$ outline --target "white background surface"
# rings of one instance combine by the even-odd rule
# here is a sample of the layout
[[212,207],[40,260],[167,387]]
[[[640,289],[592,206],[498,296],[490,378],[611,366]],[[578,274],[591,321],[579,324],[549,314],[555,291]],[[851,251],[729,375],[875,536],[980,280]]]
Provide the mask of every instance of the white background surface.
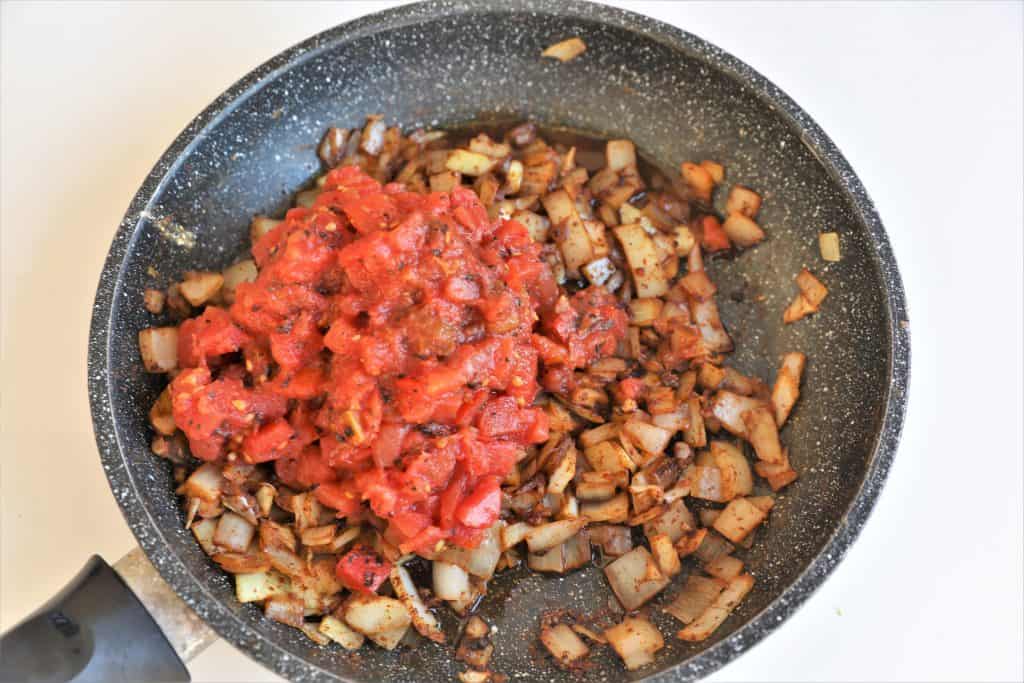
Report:
[[[826,585],[780,631],[715,675],[713,680],[1022,680],[1022,351],[1022,4],[719,4],[621,3],[701,35],[757,68],[797,100],[839,144],[876,201],[898,257],[909,297],[913,353],[911,397],[904,439],[887,487],[863,535]],[[135,189],[174,136],[213,98],[254,66],[317,31],[392,3],[292,4],[188,3],[76,4],[4,4],[2,14],[2,370],[0,627],[7,629],[64,584],[95,551],[113,562],[135,543],[109,492],[94,447],[86,395],[85,346],[95,284],[112,234]],[[189,665],[196,681],[269,681],[277,678],[221,641]]]

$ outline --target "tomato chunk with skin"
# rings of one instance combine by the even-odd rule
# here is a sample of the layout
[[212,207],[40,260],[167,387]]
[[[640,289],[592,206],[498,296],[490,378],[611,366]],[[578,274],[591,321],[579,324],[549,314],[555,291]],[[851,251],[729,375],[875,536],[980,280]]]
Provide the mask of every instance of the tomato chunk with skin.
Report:
[[471,492],[459,505],[455,514],[456,519],[464,526],[472,528],[489,528],[497,519],[500,513],[501,505],[501,499],[500,480],[494,476],[482,479]]
[[335,570],[336,576],[346,588],[356,592],[371,594],[375,593],[389,576],[393,565],[381,558],[379,554],[364,546],[356,546],[338,560]]

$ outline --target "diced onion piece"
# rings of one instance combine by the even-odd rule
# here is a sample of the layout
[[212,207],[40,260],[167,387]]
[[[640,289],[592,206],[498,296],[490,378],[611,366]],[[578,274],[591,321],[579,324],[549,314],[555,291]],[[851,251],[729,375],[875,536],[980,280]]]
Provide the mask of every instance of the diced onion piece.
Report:
[[435,642],[441,643],[445,642],[445,636],[436,617],[430,611],[422,599],[408,571],[402,565],[396,565],[392,568],[390,579],[396,595],[406,607],[416,630],[425,637]]
[[745,498],[736,498],[730,502],[714,522],[713,528],[727,538],[736,543],[743,541],[745,537],[766,519],[766,513]]
[[531,211],[522,210],[512,214],[512,219],[517,221],[522,224],[526,228],[534,242],[542,243],[546,242],[550,231],[551,221],[547,218]]
[[600,546],[605,556],[618,557],[627,553],[634,548],[629,527],[616,525],[601,525],[588,528],[590,541],[594,544]]
[[271,597],[288,594],[290,590],[290,584],[288,578],[274,571],[252,573],[241,573],[235,575],[235,591],[237,600],[242,603],[259,602]]
[[618,425],[613,423],[607,423],[584,431],[579,436],[579,442],[585,448],[593,446],[604,441],[608,441],[618,435]]
[[593,260],[595,256],[592,243],[572,198],[563,188],[546,195],[541,199],[554,230],[555,240],[560,248],[567,272],[571,277],[578,277],[582,267]]
[[528,565],[531,570],[541,572],[564,573],[566,569],[564,553],[564,547],[560,545],[552,548],[542,553],[536,554],[532,553],[528,555]]
[[606,167],[613,171],[618,172],[637,165],[637,161],[634,143],[629,140],[609,140],[606,145]]
[[566,62],[571,60],[585,52],[586,46],[583,40],[578,37],[573,37],[554,44],[545,49],[542,53],[542,57],[555,58],[562,62]]
[[486,593],[486,582],[479,580],[471,580],[469,592],[464,598],[457,600],[451,600],[447,601],[452,610],[461,616],[465,616],[477,603]]
[[677,552],[682,559],[697,552],[702,545],[708,533],[707,529],[699,529],[683,536],[675,545]]
[[704,271],[691,272],[679,279],[679,284],[688,295],[700,301],[710,300],[717,291],[717,287]]
[[712,576],[727,581],[733,579],[741,574],[743,569],[743,562],[737,558],[727,555],[723,555],[714,561],[703,565],[703,569]]
[[194,306],[200,306],[204,304],[219,292],[225,279],[220,273],[204,272],[192,272],[187,274],[185,280],[179,284],[179,290],[188,302]]
[[785,324],[790,324],[818,311],[816,307],[812,306],[803,294],[798,294],[784,312],[783,319]]
[[695,557],[703,563],[708,563],[713,562],[722,556],[730,554],[735,550],[734,546],[720,535],[710,530],[706,530],[708,532],[701,541],[700,545],[694,553]]
[[293,597],[287,596],[275,596],[267,599],[264,604],[264,611],[266,616],[271,619],[290,626],[301,629],[304,622],[304,610],[303,603],[299,600]]
[[213,463],[204,463],[192,473],[182,486],[180,491],[184,495],[199,498],[210,503],[219,501],[224,483],[220,467]]
[[561,520],[535,527],[526,534],[525,539],[531,553],[539,553],[561,544],[579,532],[587,523],[587,519],[570,519]]
[[723,182],[725,175],[725,168],[720,164],[711,160],[702,160],[699,165],[706,170],[712,178],[715,184],[720,184]]
[[501,530],[500,536],[501,540],[501,551],[506,551],[524,540],[529,532],[533,527],[525,522],[518,522],[513,524],[505,525]]
[[691,301],[691,308],[692,317],[700,331],[702,339],[709,350],[723,353],[732,351],[734,347],[732,340],[721,321],[717,305],[713,299],[701,301]]
[[576,447],[570,444],[569,448],[563,454],[554,469],[549,473],[547,492],[559,494],[563,493],[574,477],[576,472],[578,453]]
[[382,632],[375,635],[368,635],[371,641],[378,646],[388,651],[393,650],[400,644],[409,629],[409,624],[392,630]]
[[166,387],[161,393],[149,411],[149,420],[155,431],[159,434],[166,436],[172,436],[177,429],[172,410],[172,405],[169,387]]
[[691,623],[707,610],[715,601],[723,590],[726,584],[722,581],[694,574],[690,574],[687,579],[682,589],[673,601],[664,607],[663,611],[673,616],[685,625]]
[[305,562],[297,555],[286,548],[280,547],[264,547],[263,551],[272,566],[277,570],[289,576],[294,577],[302,576],[305,572]]
[[229,551],[241,553],[247,549],[256,531],[256,527],[239,515],[232,512],[225,512],[219,519],[213,540],[216,545]]
[[465,599],[470,595],[469,574],[459,566],[446,562],[435,560],[432,564],[433,581],[434,593],[440,598],[446,600],[458,600]]
[[726,588],[721,592],[712,605],[705,610],[700,616],[677,634],[678,638],[687,641],[701,641],[706,639],[719,627],[754,586],[754,578],[748,574],[743,574],[731,580]]
[[641,327],[647,327],[652,326],[659,317],[665,302],[659,298],[642,297],[633,299],[629,302],[630,314],[630,324]]
[[495,164],[495,159],[482,154],[462,149],[456,149],[450,153],[445,163],[446,170],[459,173],[470,176],[479,176],[484,174],[491,170]]
[[485,580],[490,579],[493,575],[501,554],[501,529],[504,525],[501,521],[490,528],[478,546],[470,551],[465,568],[468,573]]
[[582,517],[591,522],[624,523],[629,517],[629,497],[626,492],[622,492],[608,500],[600,502],[585,502],[580,507],[580,513]]
[[623,555],[607,566],[604,571],[618,600],[628,612],[640,607],[669,584],[669,578],[664,576],[647,549],[641,546]]
[[611,260],[606,255],[585,265],[582,269],[584,275],[592,285],[604,285],[617,271]]
[[645,526],[645,533],[649,538],[655,535],[663,534],[669,537],[670,541],[674,543],[688,533],[696,529],[697,521],[693,514],[686,505],[684,500],[679,499],[669,505],[664,512]]
[[804,268],[796,277],[796,282],[802,294],[808,303],[816,310],[828,294],[828,289],[811,272]]
[[823,260],[830,262],[838,262],[841,260],[840,241],[838,233],[832,232],[819,233],[819,248]]
[[686,427],[684,437],[685,443],[694,448],[703,447],[706,443],[706,432],[702,412],[700,400],[698,397],[694,396],[688,399],[688,417],[689,421]]
[[542,643],[560,665],[567,667],[585,658],[589,653],[589,648],[568,625],[560,623],[550,628],[542,628],[540,638]]
[[711,445],[711,452],[715,465],[721,473],[721,490],[722,498],[730,500],[738,496],[750,495],[753,488],[753,478],[749,463],[741,450],[729,443],[721,441],[713,441]]
[[756,192],[742,185],[734,185],[730,190],[726,202],[726,213],[729,214],[735,213],[751,219],[755,217],[759,210],[762,202],[761,198]]
[[609,440],[598,443],[585,449],[584,453],[589,464],[594,470],[614,472],[635,470],[636,466],[627,454],[620,441]]
[[647,453],[653,455],[657,455],[663,453],[672,437],[672,431],[647,423],[635,418],[631,418],[621,428],[622,434],[630,439],[633,444]]
[[582,567],[589,563],[592,557],[589,537],[589,533],[586,529],[582,529],[578,534],[566,541],[563,545],[563,560],[565,571],[568,571]]
[[334,539],[337,528],[334,524],[326,525],[308,528],[303,530],[300,535],[303,546],[328,546]]
[[174,327],[159,327],[157,328],[147,328],[140,331],[138,337],[140,352],[145,370],[152,373],[163,373],[178,369],[178,329]]
[[772,410],[764,406],[754,408],[742,412],[742,418],[746,433],[746,437],[754,448],[757,455],[760,460],[771,463],[781,463],[783,459],[782,448],[779,440],[777,423]]
[[785,355],[776,377],[776,381],[772,391],[771,398],[776,424],[781,428],[787,419],[800,394],[800,383],[807,357],[802,353],[792,352]]
[[688,423],[688,413],[685,407],[679,407],[670,412],[660,413],[652,416],[652,423],[656,426],[667,430],[672,434],[685,428]]
[[664,648],[664,641],[660,632],[649,620],[638,617],[627,617],[619,624],[605,630],[604,634],[610,644],[623,661],[627,670],[635,670],[653,663],[655,653]]
[[746,499],[752,504],[759,508],[763,512],[767,514],[772,510],[775,504],[775,499],[771,496],[750,496]]
[[620,243],[629,265],[638,297],[660,297],[668,291],[668,281],[663,271],[652,239],[638,222],[615,227],[614,232]]
[[461,683],[487,683],[492,680],[492,672],[488,671],[481,671],[470,669],[458,673],[458,678]]
[[671,578],[681,572],[681,565],[679,557],[673,545],[672,539],[666,534],[656,534],[649,537],[648,536],[652,554],[659,568],[664,575]]
[[361,634],[351,628],[341,620],[331,615],[324,616],[319,626],[319,631],[344,648],[351,651],[359,649],[365,641],[365,637]]
[[399,629],[403,629],[411,623],[411,616],[403,603],[396,599],[378,595],[360,594],[352,595],[343,606],[343,616],[346,623],[358,632],[371,637]]
[[217,525],[217,519],[204,519],[191,525],[191,529],[197,541],[207,555],[214,555],[219,549],[214,545],[213,540]]
[[689,162],[683,162],[680,168],[682,179],[691,189],[696,199],[705,204],[711,204],[711,196],[714,189],[715,182],[708,170],[700,165]]
[[716,393],[711,402],[711,412],[729,432],[738,437],[747,438],[747,430],[742,416],[744,412],[764,407],[764,403],[757,399],[740,395],[733,392],[723,390]]
[[717,467],[699,466],[694,467],[693,477],[691,487],[691,495],[696,498],[707,500],[714,502],[726,502],[723,491],[721,471]]
[[605,482],[593,482],[581,481],[576,486],[576,498],[584,502],[584,504],[595,502],[607,501],[615,496],[616,488],[613,483]]
[[490,628],[484,620],[475,614],[467,622],[463,632],[462,637],[474,640],[485,638],[490,634]]
[[677,256],[684,256],[688,255],[696,243],[696,239],[691,230],[686,225],[679,225],[674,229],[673,236]]

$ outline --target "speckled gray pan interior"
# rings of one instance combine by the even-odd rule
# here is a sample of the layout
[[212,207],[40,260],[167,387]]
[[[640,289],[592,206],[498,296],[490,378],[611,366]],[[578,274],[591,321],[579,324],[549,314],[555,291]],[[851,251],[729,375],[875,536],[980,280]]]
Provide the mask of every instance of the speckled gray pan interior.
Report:
[[[327,31],[276,57],[238,82],[192,122],[161,158],[134,199],[117,232],[98,287],[89,350],[90,389],[97,443],[113,491],[137,539],[170,585],[229,642],[292,681],[451,681],[460,667],[446,650],[432,644],[390,654],[370,647],[353,656],[336,647],[318,648],[298,632],[264,619],[257,608],[236,603],[231,582],[203,553],[183,527],[167,465],[150,454],[146,413],[163,381],[143,372],[138,356],[136,332],[159,321],[141,308],[144,288],[165,285],[186,269],[224,267],[246,249],[248,220],[254,213],[282,211],[292,193],[319,171],[313,145],[328,125],[356,126],[371,112],[407,127],[449,125],[483,118],[530,119],[600,135],[631,137],[647,159],[668,170],[689,159],[717,159],[727,167],[728,181],[750,185],[765,196],[760,220],[769,237],[765,243],[732,259],[716,259],[710,267],[722,291],[722,316],[737,342],[734,364],[771,381],[782,353],[799,349],[810,356],[803,396],[783,435],[801,479],[786,491],[751,551],[742,553],[757,581],[756,589],[710,641],[688,645],[672,637],[677,627],[654,612],[668,643],[654,667],[628,676],[611,654],[601,654],[585,680],[686,680],[707,674],[758,642],[797,608],[838,563],[868,517],[894,455],[904,414],[909,366],[909,328],[900,278],[879,217],[857,177],[831,141],[795,103],[751,68],[691,34],[634,14],[591,4],[519,1],[502,3],[430,2],[376,14]],[[522,680],[569,680],[536,649],[538,615],[557,606],[589,612],[615,602],[596,566],[561,578],[514,574],[497,580],[482,614],[499,629],[493,669]],[[782,311],[796,290],[792,278],[803,265],[815,271],[832,291],[820,314],[790,326],[781,325]],[[589,48],[581,58],[566,64],[538,58],[543,47],[570,36],[582,36]],[[840,233],[844,260],[828,265],[818,255],[817,234],[825,229]]]

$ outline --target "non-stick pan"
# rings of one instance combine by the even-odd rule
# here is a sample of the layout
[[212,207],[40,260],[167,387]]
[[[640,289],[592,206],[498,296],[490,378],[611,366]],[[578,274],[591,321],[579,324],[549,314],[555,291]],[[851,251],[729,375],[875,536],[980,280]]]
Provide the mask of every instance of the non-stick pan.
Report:
[[[229,577],[208,559],[184,527],[168,464],[150,454],[146,413],[165,380],[142,371],[136,333],[155,321],[142,307],[143,289],[165,285],[188,269],[220,269],[246,250],[248,221],[256,213],[277,213],[320,170],[313,146],[328,125],[355,126],[373,112],[405,127],[459,125],[467,122],[533,119],[546,126],[634,139],[645,159],[669,171],[686,159],[716,159],[726,166],[729,180],[755,187],[765,198],[760,220],[769,237],[765,243],[734,258],[711,261],[725,323],[737,341],[736,366],[770,380],[782,353],[798,349],[809,356],[804,392],[784,435],[801,478],[786,491],[747,558],[757,588],[708,642],[688,645],[670,636],[676,629],[665,620],[666,648],[651,668],[627,675],[613,656],[599,655],[586,680],[684,680],[710,673],[760,640],[796,609],[839,562],[869,516],[894,455],[904,414],[909,364],[908,321],[902,286],[882,224],[862,184],[827,136],[790,98],[748,66],[693,35],[635,14],[580,2],[514,0],[510,2],[428,2],[375,14],[324,32],[270,60],[234,85],[191,123],[160,159],[135,197],[114,238],[96,296],[89,351],[89,384],[97,443],[112,489],[142,549],[177,595],[223,638],[288,679],[307,681],[452,681],[459,669],[449,650],[430,644],[391,653],[367,647],[354,657],[335,647],[317,647],[300,632],[265,619],[258,608],[237,603]],[[557,606],[589,613],[613,598],[596,566],[561,578],[512,572],[495,581],[481,610],[498,630],[494,669],[518,680],[571,680],[537,652],[538,615]],[[781,313],[796,290],[792,278],[806,264],[824,280],[831,292],[820,314],[784,327]],[[40,630],[89,631],[93,613],[117,621],[110,599],[78,614],[51,607]],[[142,637],[111,642],[109,627],[79,649],[86,665],[114,647],[129,653],[142,647]],[[538,56],[547,45],[571,36],[581,36],[589,48],[582,57],[564,64]],[[842,262],[826,264],[818,255],[817,233],[828,230],[841,234]]]

